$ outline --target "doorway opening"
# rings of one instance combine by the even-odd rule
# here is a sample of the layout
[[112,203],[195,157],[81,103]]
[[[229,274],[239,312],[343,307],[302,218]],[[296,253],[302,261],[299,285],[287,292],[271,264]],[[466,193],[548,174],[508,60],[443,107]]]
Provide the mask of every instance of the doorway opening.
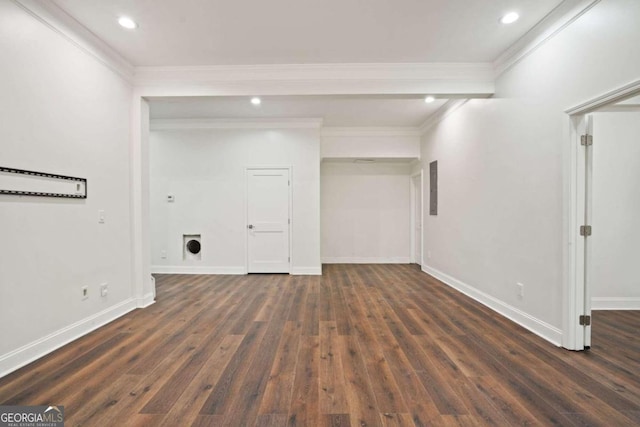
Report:
[[[633,319],[634,315],[627,313],[604,313],[599,310],[640,310],[640,283],[633,272],[632,254],[638,252],[632,248],[640,234],[640,230],[634,238],[634,204],[640,207],[640,192],[636,183],[640,180],[640,153],[638,147],[640,127],[640,80],[569,110],[571,121],[571,143],[565,169],[568,174],[568,196],[565,241],[567,250],[564,324],[563,347],[574,351],[592,348],[592,328],[598,328],[598,320],[604,330],[612,322],[609,318]],[[607,336],[599,330],[595,337]]]

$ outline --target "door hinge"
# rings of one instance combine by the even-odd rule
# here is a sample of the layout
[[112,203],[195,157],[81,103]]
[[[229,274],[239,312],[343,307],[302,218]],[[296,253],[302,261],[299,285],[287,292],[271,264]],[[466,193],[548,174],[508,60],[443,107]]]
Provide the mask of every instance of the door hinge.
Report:
[[592,234],[592,226],[588,225],[582,225],[584,226],[580,226],[580,235],[586,237],[593,235]]
[[290,257],[288,257],[288,262],[290,262]]
[[288,224],[291,224],[291,220],[289,218],[288,220]]
[[290,186],[290,180],[288,180],[288,186]]
[[591,324],[591,316],[587,315],[580,315],[579,318],[579,324],[582,326],[590,326]]
[[593,136],[589,134],[586,134],[581,136],[581,145],[584,146],[592,146],[593,144]]

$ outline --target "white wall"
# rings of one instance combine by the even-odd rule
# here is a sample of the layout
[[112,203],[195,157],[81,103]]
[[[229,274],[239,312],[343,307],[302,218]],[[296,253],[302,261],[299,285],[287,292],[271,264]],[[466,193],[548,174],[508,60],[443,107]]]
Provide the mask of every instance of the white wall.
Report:
[[640,111],[635,112],[610,112],[593,114],[594,125],[593,166],[593,215],[591,223],[594,231],[590,241],[592,248],[592,265],[591,290],[594,309],[640,309],[640,277],[637,271],[638,254],[640,253],[640,227],[636,226],[640,208]]
[[[431,252],[431,258],[425,257],[425,271],[431,272],[556,343],[561,341],[563,273],[563,167],[569,146],[569,120],[564,110],[639,78],[640,52],[636,42],[640,37],[640,2],[633,0],[602,0],[558,35],[530,54],[498,78],[496,96],[491,99],[470,101],[427,132],[422,140],[422,161],[425,172],[430,161],[439,160],[439,216],[425,215],[424,228],[425,253]],[[516,282],[524,283],[524,298],[518,299]],[[425,174],[425,206],[428,205],[428,174]]]
[[414,128],[393,127],[389,128],[338,128],[324,127],[322,131],[321,156],[323,159],[368,158],[399,159],[420,158],[420,135],[418,130]]
[[[260,129],[156,130],[151,129],[150,142],[151,242],[153,272],[246,273],[245,170],[246,166],[292,166],[292,274],[316,274],[320,273],[319,129]],[[182,234],[202,234],[202,260],[198,262],[183,261]],[[167,194],[175,195],[175,203],[166,203]],[[162,250],[167,252],[167,259],[161,259]]]
[[411,212],[410,197],[410,165],[406,163],[386,163],[358,164],[351,161],[335,162],[323,161],[321,169],[322,261],[328,263],[409,263],[411,254],[410,219]]
[[[131,89],[120,77],[63,37],[11,2],[3,1],[0,5],[0,51],[3,55],[0,70],[0,162],[3,166],[88,178],[88,197],[85,201],[29,197],[0,196],[0,360],[0,376],[135,307],[132,302],[129,166],[129,132]],[[109,297],[99,298],[99,285],[108,281]],[[98,224],[98,210],[105,210],[106,224]],[[89,299],[81,301],[82,286],[89,286]]]

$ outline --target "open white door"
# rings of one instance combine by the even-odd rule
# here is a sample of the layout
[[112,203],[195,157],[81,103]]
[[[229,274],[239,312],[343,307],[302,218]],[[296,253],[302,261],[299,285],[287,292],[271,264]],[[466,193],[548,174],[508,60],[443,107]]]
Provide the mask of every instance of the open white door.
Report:
[[247,261],[247,272],[252,273],[290,273],[290,237],[289,222],[290,200],[289,196],[290,176],[289,169],[281,168],[279,169],[247,169]]
[[583,170],[579,173],[583,174],[583,184],[580,190],[582,200],[579,206],[584,206],[584,220],[578,230],[580,235],[578,240],[584,249],[584,255],[582,276],[583,290],[583,304],[579,321],[579,325],[582,329],[582,334],[583,348],[588,349],[591,345],[591,265],[592,267],[591,258],[592,247],[590,237],[592,233],[591,225],[592,221],[592,184],[593,174],[592,170],[593,158],[593,115],[586,115],[584,125],[584,133],[580,135],[580,151],[582,155],[578,158],[583,165]]

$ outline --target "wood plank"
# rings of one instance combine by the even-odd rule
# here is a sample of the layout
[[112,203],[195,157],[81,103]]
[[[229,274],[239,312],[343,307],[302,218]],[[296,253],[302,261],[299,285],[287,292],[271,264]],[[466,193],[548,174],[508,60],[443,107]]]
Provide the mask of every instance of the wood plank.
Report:
[[340,336],[338,339],[340,354],[343,364],[346,383],[347,399],[349,405],[352,423],[363,426],[382,426],[379,416],[380,411],[376,404],[375,396],[372,389],[358,341],[356,336]]
[[244,337],[240,345],[230,361],[227,365],[221,377],[212,390],[210,395],[201,408],[200,414],[205,415],[224,415],[229,407],[232,403],[231,398],[241,388],[241,382],[246,374],[253,358],[259,350],[259,345],[264,335],[266,327],[265,322],[254,322],[252,326]]
[[326,322],[324,321],[320,323],[320,337],[319,382],[320,386],[319,397],[319,403],[320,413],[325,414],[347,414],[349,410],[346,394],[346,388],[344,376],[344,370],[339,348],[337,323],[332,321]]
[[318,371],[320,350],[319,337],[315,336],[302,336],[301,340],[294,384],[292,392],[292,399],[287,420],[287,426],[291,427],[298,426],[314,426],[319,424],[319,409],[318,405],[319,395],[318,396],[319,382]]
[[204,364],[196,377],[182,394],[167,414],[159,425],[169,427],[180,425],[187,425],[191,424],[195,421],[199,414],[200,409],[209,395],[213,387],[218,381],[229,361],[231,359],[242,342],[243,336],[233,335],[227,335],[208,360]]
[[415,425],[410,415],[406,413],[381,413],[380,417],[383,427],[412,427]]
[[259,414],[285,414],[285,419],[289,409],[292,396],[292,390],[295,377],[297,358],[302,326],[301,322],[293,321],[287,321],[285,325],[278,349],[276,358],[272,367],[261,404]]
[[321,417],[321,422],[318,426],[327,427],[351,427],[351,422],[349,414],[323,414]]
[[640,344],[635,338],[640,327],[640,312],[609,311],[593,313],[593,346],[589,352],[570,352],[558,348],[410,265],[327,265],[321,277],[277,275],[220,276],[157,275],[157,304],[132,312],[0,380],[0,404],[49,404],[51,400],[64,405],[69,425],[237,425],[280,426],[445,425],[639,425],[640,419]]

